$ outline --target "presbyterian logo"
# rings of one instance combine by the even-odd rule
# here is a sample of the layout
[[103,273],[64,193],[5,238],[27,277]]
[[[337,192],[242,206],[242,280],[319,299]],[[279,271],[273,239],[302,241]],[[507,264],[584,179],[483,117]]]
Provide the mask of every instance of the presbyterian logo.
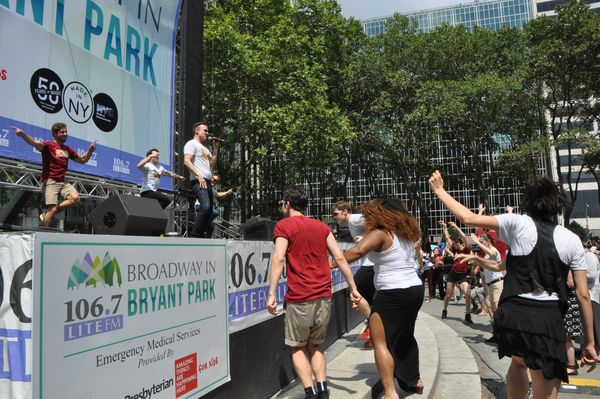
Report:
[[73,265],[69,276],[67,288],[70,289],[83,285],[87,287],[90,286],[96,287],[98,283],[102,283],[104,287],[108,286],[111,287],[118,283],[119,287],[122,285],[122,277],[119,265],[116,258],[112,258],[107,251],[102,261],[97,255],[93,261],[91,256],[88,251],[81,262],[78,257]]

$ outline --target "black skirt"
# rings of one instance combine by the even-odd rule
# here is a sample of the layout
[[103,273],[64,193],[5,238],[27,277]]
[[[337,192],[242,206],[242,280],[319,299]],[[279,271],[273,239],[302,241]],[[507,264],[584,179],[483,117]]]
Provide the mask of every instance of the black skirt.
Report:
[[542,370],[545,378],[549,380],[560,378],[563,382],[568,382],[568,376],[566,368],[567,361],[566,342],[566,335],[563,320],[564,315],[560,312],[559,301],[545,301],[535,300],[514,296],[506,299],[501,302],[498,309],[494,314],[494,333],[498,341],[498,358],[517,356],[523,359],[528,368],[535,370]]
[[381,290],[376,295],[370,313],[378,313],[384,325],[387,346],[395,362],[395,376],[401,389],[407,391],[409,387],[414,385],[420,380],[419,363],[419,351],[417,342],[414,336],[415,325],[417,316],[423,302],[424,290],[423,285],[403,289]]

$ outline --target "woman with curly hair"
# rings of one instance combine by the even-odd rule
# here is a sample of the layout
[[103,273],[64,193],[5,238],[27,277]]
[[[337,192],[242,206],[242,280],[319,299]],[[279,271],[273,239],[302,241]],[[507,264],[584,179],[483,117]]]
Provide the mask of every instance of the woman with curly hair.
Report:
[[497,310],[494,314],[494,335],[497,339],[499,359],[505,356],[513,358],[506,376],[508,399],[525,398],[529,388],[527,370],[530,368],[534,398],[556,398],[562,381],[568,382],[567,367],[567,355],[563,319],[568,303],[567,279],[568,271],[572,272],[578,301],[581,307],[584,336],[581,358],[583,363],[591,366],[588,372],[596,367],[596,355],[593,332],[593,317],[586,277],[586,266],[580,238],[554,221],[553,217],[571,204],[553,181],[545,176],[535,176],[525,190],[521,207],[528,215],[508,214],[493,216],[477,215],[458,202],[445,191],[441,174],[437,170],[429,180],[431,189],[444,205],[465,225],[480,227],[497,232],[498,238],[510,246],[510,251],[505,260],[483,259],[476,255],[457,255],[460,261],[471,261],[491,271],[507,271]]
[[353,262],[365,256],[374,263],[374,284],[378,292],[373,302],[369,324],[376,364],[385,390],[385,398],[394,399],[398,397],[394,382],[394,376],[403,390],[422,394],[424,389],[419,370],[419,350],[414,334],[416,318],[423,301],[424,291],[422,283],[415,271],[415,251],[420,235],[420,230],[417,221],[408,211],[405,203],[397,199],[375,199],[363,205],[361,209],[365,222],[366,236],[343,255],[349,262]]

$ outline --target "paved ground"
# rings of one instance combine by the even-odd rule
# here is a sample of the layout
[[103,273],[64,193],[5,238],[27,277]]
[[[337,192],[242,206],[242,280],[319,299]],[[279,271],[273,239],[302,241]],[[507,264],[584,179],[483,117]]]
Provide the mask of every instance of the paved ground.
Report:
[[[482,384],[482,397],[491,398],[506,398],[505,378],[510,362],[509,358],[498,359],[496,345],[484,341],[491,337],[492,326],[488,316],[480,316],[473,314],[472,318],[475,324],[469,325],[464,322],[464,299],[457,304],[451,302],[448,308],[448,319],[442,322],[454,330],[468,345],[478,365]],[[600,366],[588,375],[583,369],[579,369],[579,375],[570,379],[570,384],[563,384],[559,395],[560,399],[597,399],[600,394]],[[443,307],[443,301],[434,299],[429,303],[424,303],[420,311],[435,317],[440,320]]]
[[[491,323],[489,317],[472,314],[474,324],[465,324],[464,319],[464,301],[449,304],[447,320],[441,320],[443,301],[434,299],[431,303],[423,303],[417,322],[415,334],[420,348],[420,367],[421,377],[426,388],[422,396],[407,394],[397,388],[400,398],[455,399],[507,399],[505,378],[510,362],[510,358],[498,359],[496,345],[484,341],[491,336]],[[372,349],[363,347],[364,340],[359,337],[364,328],[363,323],[337,340],[325,353],[327,360],[328,382],[332,399],[360,399],[383,398],[382,385],[374,361]],[[600,393],[600,368],[588,374],[580,368],[578,377],[571,378],[570,384],[562,384],[559,399],[596,399]],[[299,381],[295,380],[270,399],[303,399],[305,395]]]

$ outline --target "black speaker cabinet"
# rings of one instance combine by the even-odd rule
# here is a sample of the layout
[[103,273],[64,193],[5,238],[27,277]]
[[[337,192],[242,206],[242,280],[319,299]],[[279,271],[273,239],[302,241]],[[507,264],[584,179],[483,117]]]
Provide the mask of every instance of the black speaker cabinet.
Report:
[[276,222],[264,217],[252,217],[239,229],[239,233],[244,236],[244,240],[262,240],[273,241],[274,229]]
[[168,219],[159,202],[155,199],[145,198],[121,194],[116,194],[109,197],[95,208],[90,214],[90,221],[95,234],[118,235],[153,236],[158,236],[164,233],[167,225]]

